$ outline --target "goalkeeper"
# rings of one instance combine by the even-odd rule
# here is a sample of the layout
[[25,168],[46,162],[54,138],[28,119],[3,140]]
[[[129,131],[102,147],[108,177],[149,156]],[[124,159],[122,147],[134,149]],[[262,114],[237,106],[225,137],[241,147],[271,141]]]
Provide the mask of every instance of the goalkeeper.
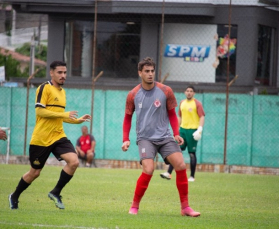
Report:
[[[201,102],[194,98],[195,92],[195,88],[192,86],[188,86],[185,91],[186,99],[182,100],[180,103],[178,115],[179,115],[180,131],[179,129],[180,135],[184,140],[184,144],[180,146],[181,150],[184,151],[188,147],[188,152],[190,156],[190,168],[191,172],[190,176],[188,180],[192,182],[195,181],[195,173],[197,160],[196,159],[196,150],[198,142],[201,138],[204,122],[204,118],[205,114]],[[173,165],[169,165],[168,171],[160,174],[161,177],[167,179],[171,179],[171,174],[173,170]]]

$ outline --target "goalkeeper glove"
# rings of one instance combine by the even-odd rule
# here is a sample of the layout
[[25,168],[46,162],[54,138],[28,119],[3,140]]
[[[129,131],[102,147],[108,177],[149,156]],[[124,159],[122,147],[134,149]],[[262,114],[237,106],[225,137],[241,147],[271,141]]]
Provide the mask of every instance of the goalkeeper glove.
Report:
[[203,128],[202,126],[199,126],[197,130],[193,133],[193,138],[197,141],[199,141],[201,138],[201,136]]

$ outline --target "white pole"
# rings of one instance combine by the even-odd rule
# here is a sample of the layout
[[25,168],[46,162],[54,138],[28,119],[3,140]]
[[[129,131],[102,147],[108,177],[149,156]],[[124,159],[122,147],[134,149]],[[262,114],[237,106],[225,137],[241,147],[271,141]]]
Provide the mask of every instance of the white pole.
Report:
[[34,36],[32,36],[30,50],[30,58],[29,71],[29,75],[32,75],[34,72],[34,66],[35,50],[35,45]]
[[12,10],[12,27],[11,36],[12,46],[14,43],[15,37],[16,33],[15,35],[16,27],[16,11],[14,10]]

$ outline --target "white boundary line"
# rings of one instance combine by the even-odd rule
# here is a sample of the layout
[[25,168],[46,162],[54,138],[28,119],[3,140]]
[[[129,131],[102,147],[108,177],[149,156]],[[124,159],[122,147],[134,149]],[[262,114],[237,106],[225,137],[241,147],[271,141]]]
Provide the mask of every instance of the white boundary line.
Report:
[[[27,226],[38,227],[55,228],[69,228],[86,229],[110,229],[107,227],[88,227],[78,226],[64,225],[58,226],[60,225],[53,225],[37,224],[20,223],[15,223],[1,222],[0,220],[0,225],[4,225],[17,226]],[[119,229],[119,227],[117,226],[115,226],[115,229]]]

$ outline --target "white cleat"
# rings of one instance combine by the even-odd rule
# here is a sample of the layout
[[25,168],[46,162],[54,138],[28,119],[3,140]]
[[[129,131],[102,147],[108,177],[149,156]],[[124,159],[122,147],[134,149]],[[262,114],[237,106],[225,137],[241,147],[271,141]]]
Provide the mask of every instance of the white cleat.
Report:
[[160,176],[165,179],[170,180],[171,178],[171,174],[167,173],[169,172],[163,172],[165,173],[161,173]]
[[194,182],[195,180],[195,178],[191,176],[192,177],[189,177],[188,181],[190,182]]

